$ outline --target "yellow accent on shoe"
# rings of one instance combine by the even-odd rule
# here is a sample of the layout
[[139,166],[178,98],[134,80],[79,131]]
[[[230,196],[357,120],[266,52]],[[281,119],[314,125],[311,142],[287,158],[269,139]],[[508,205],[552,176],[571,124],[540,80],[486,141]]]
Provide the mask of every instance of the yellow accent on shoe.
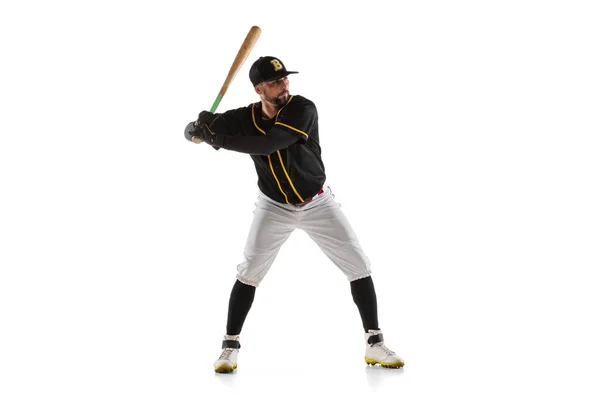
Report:
[[367,364],[372,365],[380,364],[382,367],[387,368],[400,368],[404,366],[404,362],[403,361],[399,361],[394,363],[388,363],[382,362],[372,359],[365,357],[365,360]]
[[237,363],[233,364],[233,367],[229,367],[229,366],[225,364],[217,367],[215,367],[215,372],[222,373],[230,373],[234,371],[237,367]]

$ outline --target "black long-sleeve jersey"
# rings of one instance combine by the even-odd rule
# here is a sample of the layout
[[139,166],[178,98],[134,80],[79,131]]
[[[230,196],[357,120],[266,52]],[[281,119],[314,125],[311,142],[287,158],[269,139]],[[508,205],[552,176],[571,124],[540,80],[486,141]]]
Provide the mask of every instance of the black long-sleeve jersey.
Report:
[[321,150],[319,142],[318,119],[317,109],[313,102],[299,95],[289,96],[287,102],[271,120],[262,119],[261,102],[253,103],[248,106],[215,114],[209,128],[218,135],[223,135],[220,148],[227,149],[249,154],[254,162],[258,178],[258,187],[268,197],[278,202],[290,204],[299,204],[316,195],[323,186],[326,178],[324,165],[321,158]]

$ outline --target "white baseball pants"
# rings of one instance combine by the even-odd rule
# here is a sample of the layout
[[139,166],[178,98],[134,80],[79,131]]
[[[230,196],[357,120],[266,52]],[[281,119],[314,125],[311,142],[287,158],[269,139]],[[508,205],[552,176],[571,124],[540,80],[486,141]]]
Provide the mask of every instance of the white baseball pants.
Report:
[[341,209],[340,204],[336,202],[329,186],[324,186],[324,192],[303,205],[299,206],[278,203],[264,195],[260,193],[255,204],[256,208],[244,251],[244,261],[237,266],[238,270],[237,279],[243,283],[257,287],[266,275],[281,247],[295,229],[304,230],[309,236],[345,275],[351,281],[367,277],[371,274],[369,258],[363,252],[356,235]]

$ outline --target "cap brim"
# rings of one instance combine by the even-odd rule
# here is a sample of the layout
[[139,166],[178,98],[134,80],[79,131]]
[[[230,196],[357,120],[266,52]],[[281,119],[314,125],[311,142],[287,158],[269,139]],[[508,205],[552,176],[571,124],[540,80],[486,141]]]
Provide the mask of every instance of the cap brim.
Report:
[[265,82],[270,82],[275,81],[290,74],[296,74],[299,72],[295,71],[285,71],[285,72],[278,74],[276,74],[273,78],[272,76],[269,80],[265,80]]

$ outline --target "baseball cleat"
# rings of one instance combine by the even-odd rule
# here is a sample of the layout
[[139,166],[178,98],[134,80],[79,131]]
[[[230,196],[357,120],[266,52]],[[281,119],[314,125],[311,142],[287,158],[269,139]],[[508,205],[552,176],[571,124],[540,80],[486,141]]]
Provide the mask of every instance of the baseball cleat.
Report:
[[372,365],[378,364],[386,368],[400,368],[404,366],[404,361],[392,351],[386,347],[383,340],[383,336],[380,330],[370,330],[365,334],[366,346],[365,360],[367,364]]
[[222,343],[222,350],[221,354],[218,359],[214,364],[214,368],[215,372],[222,373],[230,373],[234,371],[237,367],[237,358],[239,351],[240,346],[239,339],[239,335],[231,336],[226,334]]

